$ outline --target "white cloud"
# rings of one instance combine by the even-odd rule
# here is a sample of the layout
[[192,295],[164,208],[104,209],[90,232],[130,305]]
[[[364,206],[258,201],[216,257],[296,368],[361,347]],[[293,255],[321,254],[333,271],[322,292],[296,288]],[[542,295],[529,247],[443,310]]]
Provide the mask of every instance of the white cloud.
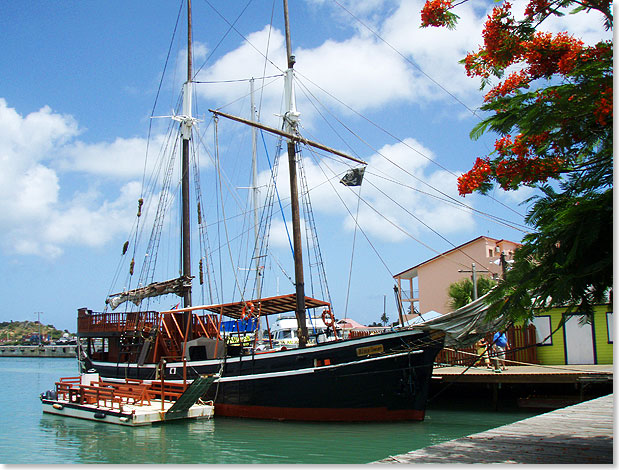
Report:
[[[200,71],[196,77],[196,81],[212,82],[196,85],[196,93],[218,106],[236,102],[241,97],[248,97],[250,88],[248,82],[242,81],[235,83],[229,81],[234,80],[276,76],[282,74],[286,67],[284,38],[281,32],[275,29],[270,32],[268,26],[263,29],[248,35],[246,40],[239,47],[220,58],[211,66]],[[255,79],[256,100],[262,102],[262,121],[273,125],[277,125],[275,114],[280,113],[283,89],[283,78],[276,79],[268,78],[264,82]],[[268,61],[263,54],[267,49],[268,43]]]
[[[426,195],[420,192],[430,193],[443,199],[450,197],[461,199],[457,194],[456,176],[444,170],[435,169],[426,157],[433,158],[432,152],[410,137],[402,143],[386,145],[369,158],[362,187],[360,191],[362,201],[359,206],[358,223],[367,234],[374,239],[390,242],[397,242],[429,233],[431,229],[444,234],[465,232],[474,229],[474,220],[471,212]],[[342,220],[341,226],[333,229],[352,231],[356,225],[349,214],[356,215],[359,187],[346,187],[338,182],[349,167],[341,163],[324,160],[318,165],[306,158],[303,163],[314,211],[338,217]],[[281,199],[286,205],[289,199],[287,160],[281,159],[278,173],[278,188]],[[284,230],[279,230],[281,242],[287,241]],[[270,176],[265,172],[259,176],[264,183]],[[440,194],[432,188],[440,188],[444,195]],[[418,181],[427,181],[427,185]]]
[[[114,177],[123,179],[141,177],[144,171],[144,161],[146,153],[147,143],[144,138],[117,138],[112,142],[105,142],[89,143],[78,141],[64,147],[61,157],[56,165],[59,169],[97,175]],[[156,166],[157,152],[164,140],[162,136],[156,136],[151,140],[149,160],[151,170]]]
[[[487,9],[479,9],[486,4],[478,0],[460,6],[458,13],[461,17],[458,29],[452,31],[442,28],[419,28],[422,0],[413,0],[404,2],[367,1],[362,4],[349,5],[361,19],[379,33],[384,41],[377,37],[340,9],[335,9],[334,14],[357,32],[342,40],[326,39],[315,48],[293,47],[297,62],[295,66],[298,81],[297,100],[304,124],[310,127],[314,116],[313,106],[306,104],[303,89],[306,87],[322,99],[328,99],[318,87],[359,111],[378,109],[390,104],[401,103],[425,103],[437,100],[453,100],[436,83],[460,98],[479,100],[478,81],[467,77],[459,61],[468,51],[476,48]],[[213,82],[280,74],[286,69],[284,35],[277,29],[270,31],[268,26],[247,36],[247,40],[238,47],[220,58],[211,66],[201,71],[196,80]],[[219,106],[234,102],[249,93],[249,85],[243,81],[236,84],[198,84],[198,93],[216,102]],[[274,84],[259,91],[263,112],[262,121],[277,126],[274,115],[281,112],[283,81],[279,80]],[[268,61],[259,51],[265,51],[269,43]],[[384,3],[396,3],[395,8],[385,9]],[[390,16],[383,16],[386,10]]]
[[[71,244],[97,246],[106,242],[119,233],[126,233],[135,213],[135,201],[138,197],[139,183],[127,183],[119,190],[117,185],[109,185],[120,194],[115,198],[92,191],[61,197],[65,178],[70,178],[69,170],[81,170],[93,173],[104,171],[100,168],[86,167],[82,158],[93,163],[91,156],[97,153],[105,143],[92,146],[73,140],[79,133],[77,124],[72,117],[54,113],[48,106],[24,116],[8,106],[5,100],[0,98],[0,160],[2,167],[0,174],[0,204],[3,208],[3,216],[0,220],[0,246],[6,253],[29,254],[54,258],[62,254],[64,246]],[[65,155],[74,155],[73,165],[61,164]],[[65,167],[61,174],[55,167]],[[127,172],[119,171],[121,175],[127,176]],[[118,165],[120,161],[112,163]]]

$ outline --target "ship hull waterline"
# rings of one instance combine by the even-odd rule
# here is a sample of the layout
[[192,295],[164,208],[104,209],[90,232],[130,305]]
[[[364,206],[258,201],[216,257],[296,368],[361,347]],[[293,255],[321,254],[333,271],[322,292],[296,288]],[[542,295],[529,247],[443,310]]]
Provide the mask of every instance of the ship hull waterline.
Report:
[[[360,338],[326,343],[305,348],[207,360],[187,361],[185,374],[188,382],[199,375],[220,374],[203,398],[215,402],[215,416],[284,420],[317,421],[384,421],[423,420],[434,360],[442,347],[442,338],[432,339],[427,332],[405,330]],[[82,360],[82,370],[96,371],[105,380],[121,380],[132,378],[155,382],[159,380],[157,364],[113,363],[101,361]],[[165,364],[165,382],[181,382],[183,378],[183,362]]]

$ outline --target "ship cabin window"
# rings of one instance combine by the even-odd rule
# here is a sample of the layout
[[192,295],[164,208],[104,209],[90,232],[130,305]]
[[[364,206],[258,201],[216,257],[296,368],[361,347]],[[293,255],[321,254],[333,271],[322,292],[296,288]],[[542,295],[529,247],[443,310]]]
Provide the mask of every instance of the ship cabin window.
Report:
[[91,342],[90,344],[91,348],[90,348],[93,359],[100,360],[106,360],[109,350],[109,338],[95,338],[90,340]]

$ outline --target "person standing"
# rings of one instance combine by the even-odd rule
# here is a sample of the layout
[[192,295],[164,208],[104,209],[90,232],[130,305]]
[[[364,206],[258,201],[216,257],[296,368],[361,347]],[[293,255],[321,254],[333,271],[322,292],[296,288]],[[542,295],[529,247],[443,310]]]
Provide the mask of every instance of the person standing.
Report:
[[486,340],[482,337],[476,344],[479,365],[481,362],[482,357],[487,368],[490,369],[492,368],[490,364],[489,354],[488,349],[488,344]]
[[495,355],[495,371],[506,370],[505,361],[505,352],[508,345],[507,337],[505,332],[496,332],[493,338],[493,348]]

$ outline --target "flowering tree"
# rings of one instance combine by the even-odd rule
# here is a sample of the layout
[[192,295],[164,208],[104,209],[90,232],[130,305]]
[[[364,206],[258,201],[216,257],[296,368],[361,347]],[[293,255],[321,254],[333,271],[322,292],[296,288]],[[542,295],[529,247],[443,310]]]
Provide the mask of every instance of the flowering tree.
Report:
[[[474,128],[471,134],[476,139],[488,130],[498,134],[494,151],[489,155],[478,157],[472,169],[458,178],[458,191],[463,196],[475,192],[487,193],[495,184],[506,190],[516,189],[522,185],[535,186],[542,189],[526,219],[537,231],[524,237],[523,247],[516,252],[513,266],[492,295],[493,313],[508,312],[514,319],[530,317],[532,308],[562,305],[588,313],[594,303],[604,300],[612,286],[612,207],[613,49],[611,40],[589,46],[566,32],[551,34],[542,30],[544,21],[553,16],[561,16],[571,8],[571,13],[597,11],[601,13],[606,29],[612,29],[611,0],[530,0],[521,20],[515,18],[509,0],[498,3],[488,17],[483,30],[483,42],[478,51],[469,53],[463,61],[467,75],[481,78],[481,89],[489,88],[481,108],[490,115]],[[422,11],[422,26],[455,27],[457,21],[452,0],[428,0]]]

